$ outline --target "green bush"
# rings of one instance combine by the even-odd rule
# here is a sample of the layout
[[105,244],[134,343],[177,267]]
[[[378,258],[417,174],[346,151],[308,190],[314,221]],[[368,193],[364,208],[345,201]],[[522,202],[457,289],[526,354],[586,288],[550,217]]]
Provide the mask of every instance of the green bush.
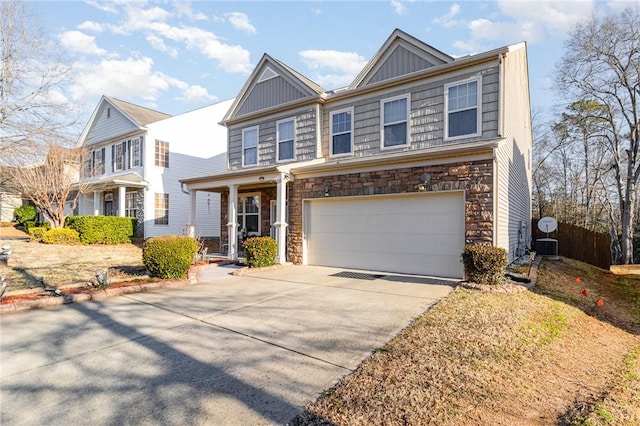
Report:
[[41,241],[45,233],[50,230],[50,225],[48,226],[33,226],[29,228],[28,233],[32,240],[34,240]]
[[64,228],[55,228],[47,231],[42,235],[42,241],[46,244],[62,244],[71,245],[80,244],[80,240],[78,232],[72,229]]
[[21,225],[28,221],[35,221],[36,217],[36,208],[32,205],[22,205],[14,210],[14,216],[16,221]]
[[181,278],[185,276],[198,250],[198,244],[194,238],[185,236],[169,235],[156,237],[146,240],[143,246],[143,262],[151,276],[162,278]]
[[68,216],[65,221],[65,228],[75,229],[80,234],[80,240],[82,244],[117,244],[130,243],[136,228],[136,219],[129,217],[103,216]]
[[46,229],[47,230],[51,229],[51,224],[47,222],[27,221],[22,224],[26,233],[31,234],[31,230],[34,228],[42,227]]
[[253,237],[246,240],[244,244],[244,253],[248,267],[263,267],[273,265],[275,264],[275,257],[277,253],[277,243],[272,237]]
[[498,285],[504,283],[505,279],[505,272],[508,262],[508,257],[505,249],[493,246],[485,245],[466,245],[462,256],[462,260],[465,272],[468,280],[480,284]]

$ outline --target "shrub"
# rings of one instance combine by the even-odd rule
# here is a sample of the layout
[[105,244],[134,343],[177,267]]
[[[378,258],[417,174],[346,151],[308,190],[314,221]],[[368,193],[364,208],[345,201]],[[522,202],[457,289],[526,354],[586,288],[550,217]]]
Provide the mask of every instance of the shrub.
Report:
[[195,239],[187,236],[168,235],[166,236],[154,237],[146,240],[143,246],[143,262],[151,276],[162,278],[181,278],[185,276],[198,250],[198,245]]
[[45,228],[45,230],[47,230],[51,229],[51,224],[47,222],[27,221],[23,224],[24,229],[26,233],[31,234],[31,230],[34,228],[41,227]]
[[247,263],[249,267],[261,267],[273,265],[275,264],[275,257],[277,253],[277,243],[272,237],[253,237],[246,240],[244,244],[244,252]]
[[80,234],[80,240],[82,244],[117,244],[130,243],[136,227],[136,219],[129,217],[103,216],[85,216],[70,216],[65,219],[65,228],[75,229]]
[[28,221],[35,221],[36,217],[36,208],[32,205],[22,205],[14,210],[14,216],[16,221],[21,225]]
[[42,241],[46,244],[64,244],[71,245],[80,243],[80,240],[78,232],[72,229],[64,228],[55,228],[47,231],[42,235]]
[[493,246],[485,245],[467,245],[462,254],[462,260],[467,278],[469,281],[481,284],[498,285],[504,283],[505,277],[505,272],[508,262],[508,257],[505,249]]
[[41,241],[45,233],[50,230],[50,225],[48,226],[33,226],[28,229],[28,233],[32,240],[34,240]]

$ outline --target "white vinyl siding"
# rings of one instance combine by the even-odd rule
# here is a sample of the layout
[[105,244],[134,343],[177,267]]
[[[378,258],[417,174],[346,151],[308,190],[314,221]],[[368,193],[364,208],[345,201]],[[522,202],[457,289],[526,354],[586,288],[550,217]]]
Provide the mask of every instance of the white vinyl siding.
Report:
[[445,95],[445,139],[452,139],[477,136],[481,134],[481,96],[482,90],[480,77],[465,82],[446,85],[444,93]]
[[242,142],[243,150],[242,152],[243,166],[254,166],[258,164],[258,145],[259,131],[258,127],[251,127],[253,128],[244,129],[242,132]]
[[350,155],[353,151],[353,108],[337,111],[331,113],[330,120],[331,137],[330,140],[330,155],[333,156]]
[[410,96],[409,94],[381,100],[381,149],[394,148],[409,145],[409,118]]

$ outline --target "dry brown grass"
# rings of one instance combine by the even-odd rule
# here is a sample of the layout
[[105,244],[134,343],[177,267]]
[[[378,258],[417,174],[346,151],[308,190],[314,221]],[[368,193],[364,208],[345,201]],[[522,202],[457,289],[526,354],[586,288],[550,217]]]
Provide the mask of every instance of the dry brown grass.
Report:
[[95,270],[109,268],[109,279],[132,279],[145,275],[146,269],[142,263],[142,249],[134,244],[77,246],[69,245],[49,245],[36,242],[30,242],[14,240],[0,240],[0,245],[9,244],[13,249],[7,267],[0,266],[0,275],[6,275],[11,290],[39,287],[39,278],[43,278],[46,284],[50,286],[61,286],[79,283],[84,283],[95,280]]
[[[421,317],[384,347],[379,349],[353,373],[308,408],[307,412],[295,420],[293,424],[388,425],[425,424],[465,425],[472,424],[513,425],[582,424],[593,417],[600,418],[597,409],[613,416],[609,424],[636,424],[640,402],[638,395],[637,368],[640,339],[632,332],[637,324],[632,321],[625,323],[632,328],[624,330],[585,314],[581,309],[547,295],[525,292],[510,295],[459,289]],[[541,281],[572,277],[574,270],[555,271],[553,264],[541,269]],[[562,285],[555,296],[563,300],[571,295],[575,288]],[[553,291],[543,286],[545,292]]]

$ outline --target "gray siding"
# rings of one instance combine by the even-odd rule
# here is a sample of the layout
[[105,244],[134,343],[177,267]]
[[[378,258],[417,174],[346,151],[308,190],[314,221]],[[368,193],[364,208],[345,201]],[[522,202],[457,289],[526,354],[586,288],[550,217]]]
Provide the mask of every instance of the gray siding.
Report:
[[287,80],[280,76],[278,76],[256,84],[253,86],[236,113],[235,117],[241,116],[264,109],[286,103],[298,99],[302,98],[306,95]]
[[366,83],[365,85],[371,84],[408,74],[429,68],[434,66],[434,64],[402,47],[398,46],[384,63]]
[[107,117],[107,105],[105,103],[99,111],[94,124],[88,133],[86,141],[84,145],[86,146],[97,143],[129,133],[138,130],[138,127],[130,120],[116,109],[115,107],[111,107],[110,117]]
[[259,130],[258,151],[258,166],[267,166],[276,164],[277,141],[276,136],[276,125],[277,121],[290,118],[295,118],[295,161],[304,161],[316,158],[317,135],[316,122],[316,108],[312,107],[303,110],[273,117],[259,122],[229,128],[229,139],[228,152],[229,170],[238,170],[242,168],[242,129],[257,126]]
[[330,126],[330,112],[350,107],[354,107],[354,138],[353,157],[364,157],[380,154],[380,100],[409,93],[411,94],[410,122],[410,145],[396,149],[407,151],[434,147],[446,144],[455,144],[495,138],[498,136],[498,112],[499,70],[497,66],[482,70],[482,136],[444,141],[444,86],[449,83],[465,80],[479,73],[468,74],[415,85],[413,87],[383,94],[376,94],[363,100],[355,102],[336,104],[326,109],[323,118],[323,129],[322,152],[324,156],[329,157]]

